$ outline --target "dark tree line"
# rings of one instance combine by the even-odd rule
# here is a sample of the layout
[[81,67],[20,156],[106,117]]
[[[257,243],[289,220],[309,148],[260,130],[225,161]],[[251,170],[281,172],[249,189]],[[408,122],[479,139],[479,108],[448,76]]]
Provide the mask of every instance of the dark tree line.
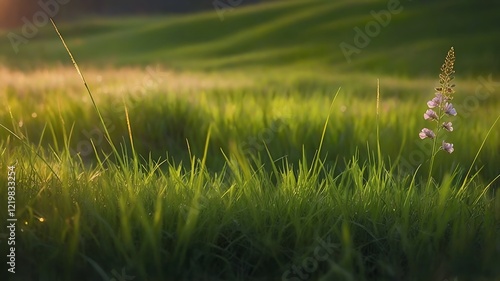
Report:
[[228,5],[227,7],[245,5],[262,1],[260,0],[147,0],[145,1],[131,0],[33,0],[0,0],[0,27],[10,27],[23,24],[22,18],[25,17],[31,19],[36,12],[43,10],[42,6],[49,7],[60,6],[56,16],[61,18],[70,19],[87,15],[114,15],[155,14],[182,13],[214,9],[214,2],[218,3],[218,7]]
[[[129,0],[109,0],[105,1],[93,0],[86,1],[82,0],[72,0],[73,1],[78,1],[78,4],[75,3],[74,7],[68,8],[71,10],[77,9],[78,10],[101,14],[128,14],[141,13],[145,14],[152,13],[184,13],[203,10],[212,9],[214,8],[214,0],[149,0],[145,1]],[[235,4],[242,5],[258,2],[258,0],[219,0],[217,1],[231,5]]]

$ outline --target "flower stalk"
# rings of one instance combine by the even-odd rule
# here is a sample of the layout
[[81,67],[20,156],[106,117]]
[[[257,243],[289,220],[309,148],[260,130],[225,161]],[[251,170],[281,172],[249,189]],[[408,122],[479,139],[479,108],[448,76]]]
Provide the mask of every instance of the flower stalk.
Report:
[[[439,75],[439,86],[435,88],[435,96],[429,101],[427,103],[428,108],[422,117],[426,120],[434,123],[434,130],[427,128],[423,128],[419,134],[419,136],[422,140],[428,138],[433,139],[432,153],[431,155],[427,187],[431,184],[433,167],[436,154],[441,150],[445,151],[451,154],[454,150],[453,144],[445,141],[444,139],[440,138],[440,133],[444,131],[449,133],[453,131],[453,122],[445,120],[452,116],[456,116],[457,112],[452,103],[455,85],[451,83],[454,78],[453,74],[455,73],[454,66],[455,59],[454,48],[451,47],[441,68],[441,72]],[[441,139],[441,144],[438,148],[438,139]]]

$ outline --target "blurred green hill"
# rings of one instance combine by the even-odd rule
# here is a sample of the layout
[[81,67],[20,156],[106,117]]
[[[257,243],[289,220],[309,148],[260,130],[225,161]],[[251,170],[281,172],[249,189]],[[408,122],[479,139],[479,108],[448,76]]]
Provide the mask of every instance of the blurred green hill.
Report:
[[[100,17],[87,18],[74,22],[60,23],[60,28],[76,58],[81,64],[121,66],[125,65],[159,63],[169,68],[208,71],[242,69],[261,71],[273,69],[310,69],[316,71],[381,73],[402,76],[436,76],[443,57],[450,46],[454,46],[457,54],[457,67],[462,75],[474,75],[496,73],[500,72],[500,26],[498,22],[499,4],[493,2],[455,1],[382,1],[378,0],[350,1],[291,0],[287,1],[266,1],[262,4],[221,8],[194,14],[166,16]],[[33,38],[23,37],[23,28],[0,31],[0,63],[12,67],[28,68],[69,62],[66,54],[50,23],[37,28]],[[11,41],[18,43],[16,54]],[[27,40],[18,41],[21,36]]]

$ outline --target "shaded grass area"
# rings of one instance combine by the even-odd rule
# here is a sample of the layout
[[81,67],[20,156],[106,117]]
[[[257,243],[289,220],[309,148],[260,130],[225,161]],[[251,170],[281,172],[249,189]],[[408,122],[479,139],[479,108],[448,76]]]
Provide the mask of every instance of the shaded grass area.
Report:
[[108,161],[90,169],[67,153],[55,154],[37,150],[46,163],[24,147],[13,149],[2,144],[2,162],[16,165],[19,232],[17,238],[18,267],[23,280],[108,280],[112,270],[125,268],[129,276],[136,276],[138,280],[262,280],[297,277],[299,273],[289,272],[293,266],[311,268],[305,260],[314,258],[318,247],[325,247],[327,258],[317,262],[315,270],[301,271],[313,280],[320,278],[348,280],[442,280],[453,277],[491,280],[499,274],[496,264],[499,257],[500,196],[482,192],[485,186],[472,184],[462,194],[449,176],[441,182],[426,188],[410,177],[396,178],[377,161],[360,163],[356,155],[349,159],[345,169],[340,174],[317,159],[297,163],[279,162],[270,171],[256,163],[258,168],[254,168],[243,158],[229,157],[225,168],[217,173],[209,173],[203,165],[203,159],[193,159],[189,170],[175,164],[150,160],[141,164],[123,154],[125,165],[119,166]]

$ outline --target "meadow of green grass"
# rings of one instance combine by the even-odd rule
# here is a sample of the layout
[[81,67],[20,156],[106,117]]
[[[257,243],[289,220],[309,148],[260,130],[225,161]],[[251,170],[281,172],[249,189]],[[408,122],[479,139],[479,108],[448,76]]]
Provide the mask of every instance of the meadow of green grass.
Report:
[[[463,0],[454,4],[401,2],[404,10],[348,64],[337,44],[353,39],[355,26],[363,27],[373,10],[385,9],[386,1],[363,2],[279,1],[234,9],[221,23],[215,11],[185,16],[107,19],[95,18],[60,25],[60,29],[75,56],[93,94],[89,95],[55,32],[48,24],[14,56],[8,41],[0,42],[0,93],[4,106],[0,114],[1,197],[7,198],[8,166],[16,166],[16,275],[7,275],[8,280],[496,280],[500,275],[500,197],[498,191],[500,136],[498,125],[491,127],[499,115],[498,46],[495,12]],[[422,127],[429,125],[422,117],[438,83],[439,69],[450,46],[454,46],[457,54],[454,130],[446,140],[455,143],[454,153],[438,152],[431,184],[427,184],[431,141],[417,138]],[[0,253],[9,253],[5,236],[0,236]],[[380,101],[377,115],[377,78],[380,82]],[[7,221],[6,210],[1,210],[0,220]]]

